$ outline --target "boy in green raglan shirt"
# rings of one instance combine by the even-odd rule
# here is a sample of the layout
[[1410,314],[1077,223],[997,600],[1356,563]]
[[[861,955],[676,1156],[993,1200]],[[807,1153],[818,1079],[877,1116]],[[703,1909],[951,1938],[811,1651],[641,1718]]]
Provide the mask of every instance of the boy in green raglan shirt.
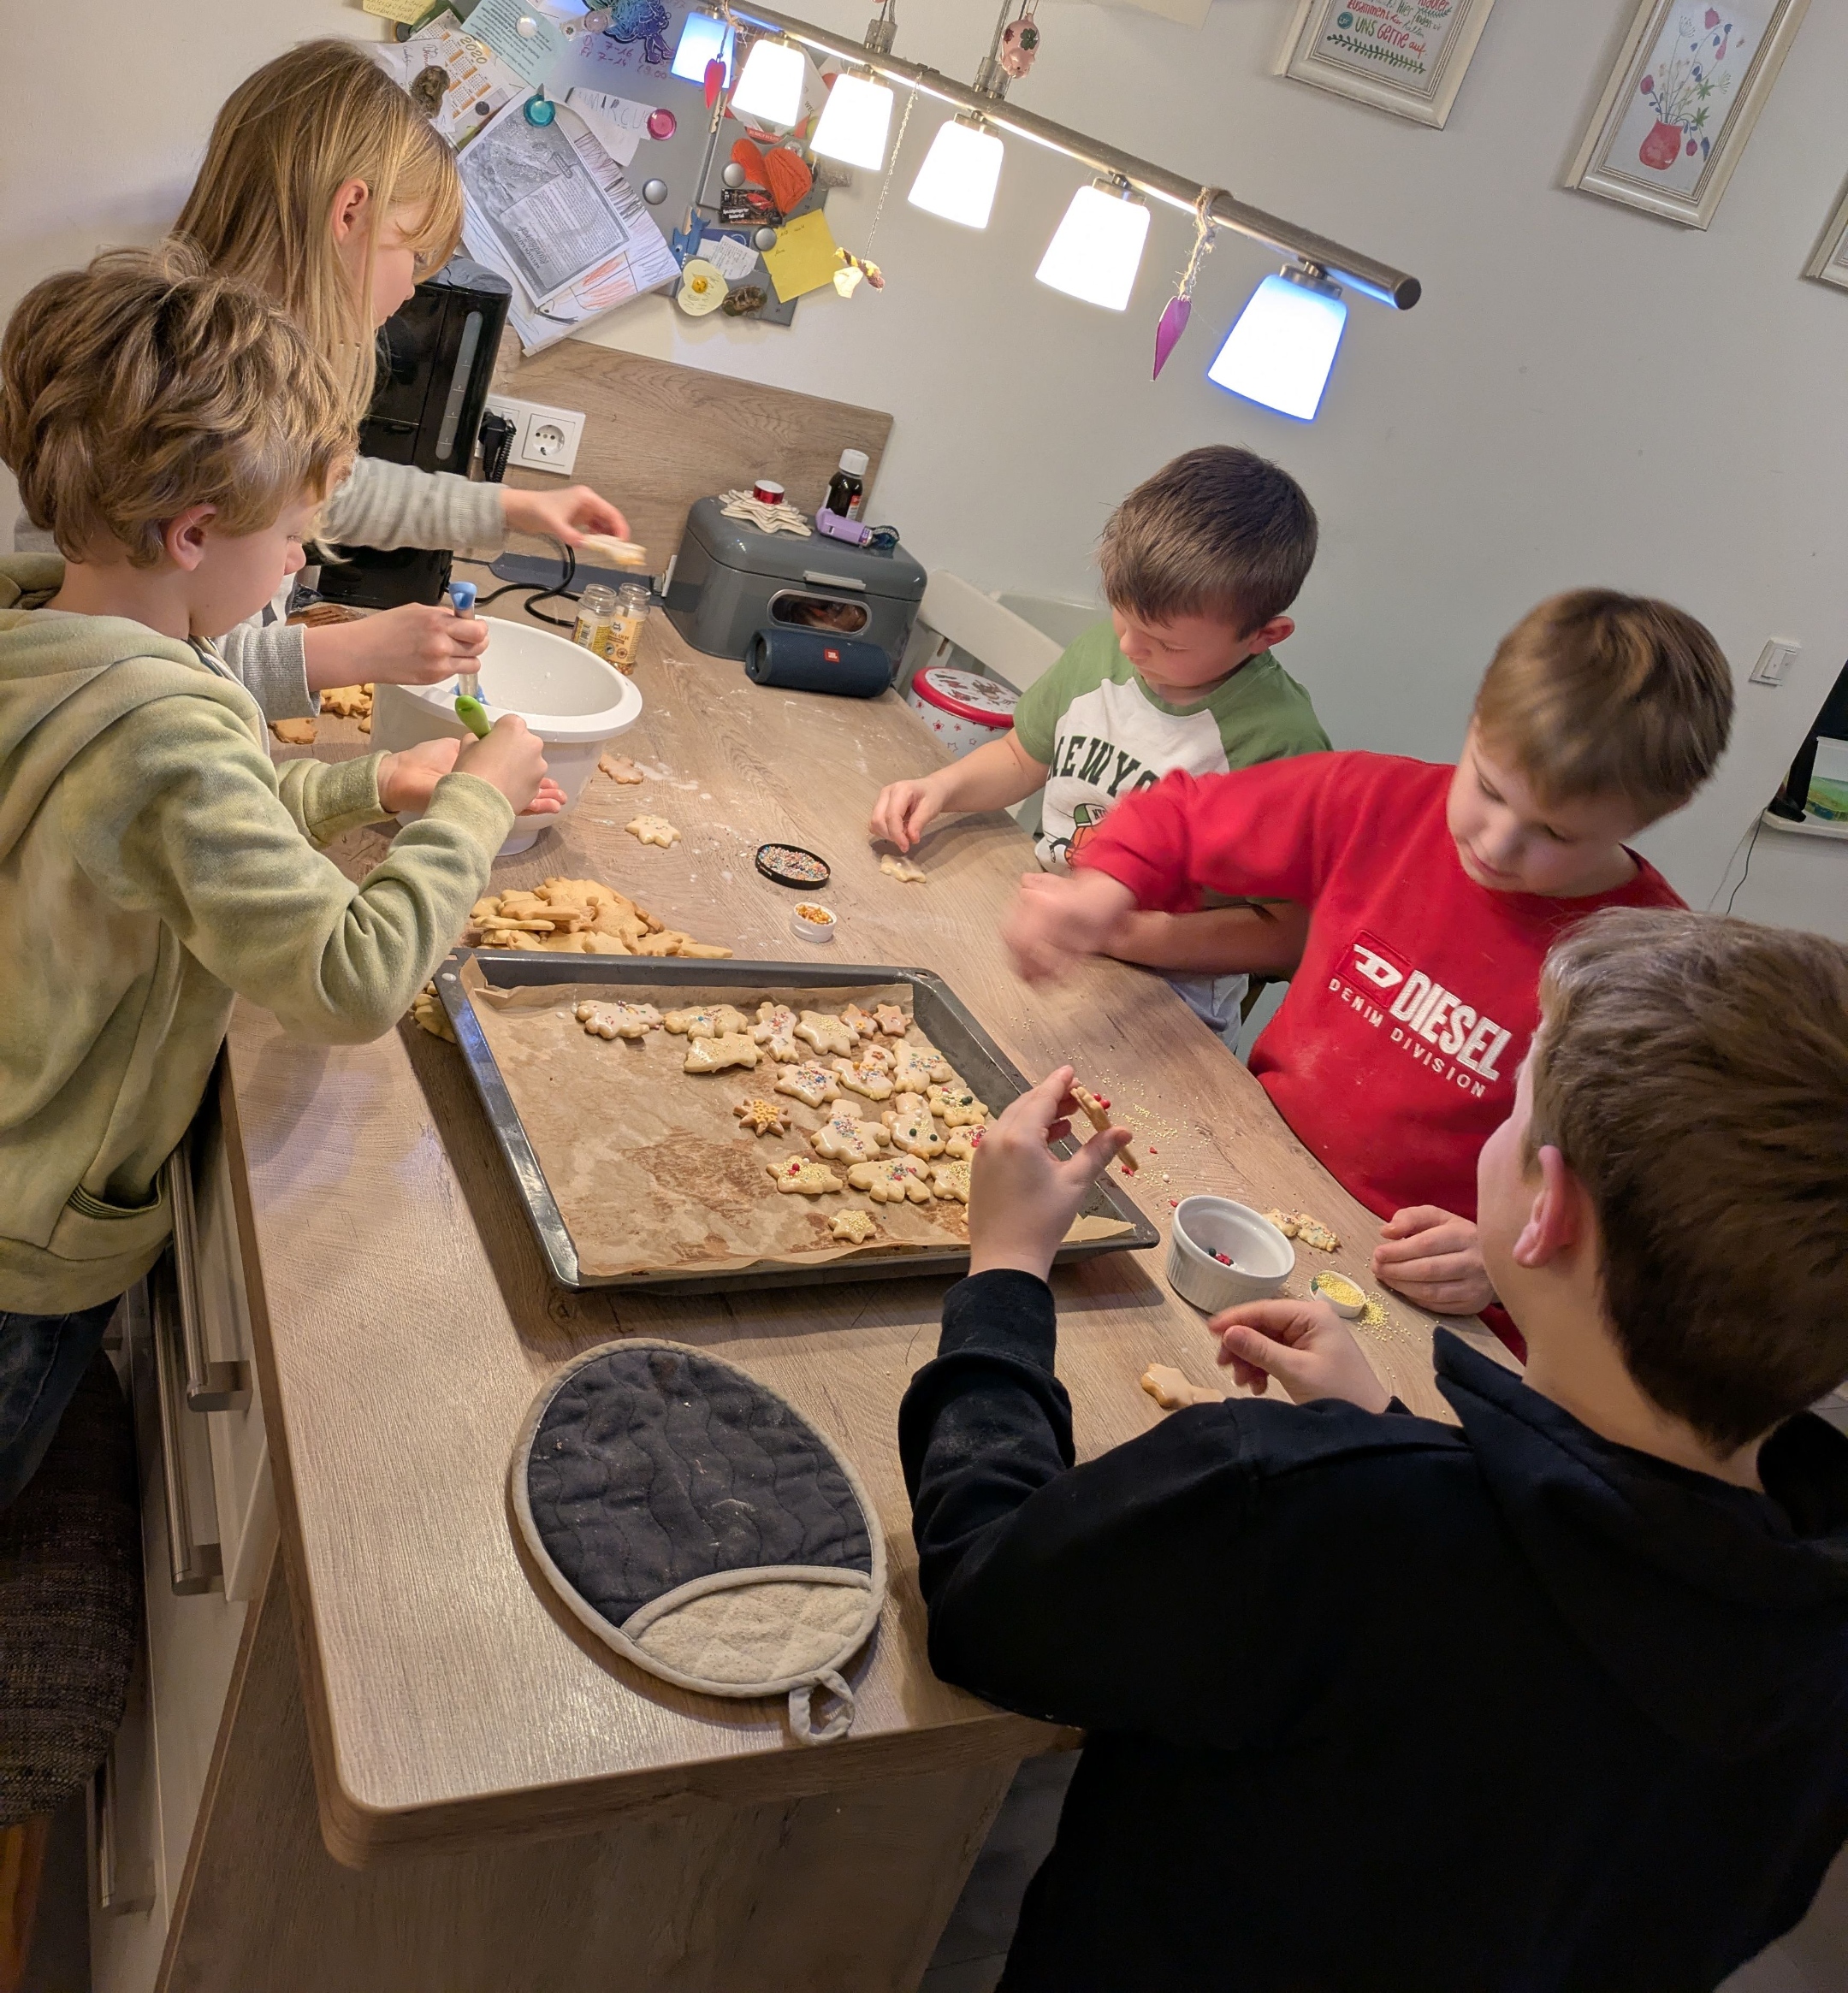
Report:
[[[1011,731],[926,778],[888,784],[875,806],[871,831],[908,851],[942,812],[1002,809],[1044,790],[1037,855],[1042,868],[1058,872],[1117,801],[1177,768],[1201,776],[1330,748],[1307,694],[1279,665],[1271,650],[1294,630],[1287,613],[1313,562],[1318,529],[1306,495],[1286,472],[1244,449],[1216,445],[1186,452],[1137,488],[1116,509],[1103,534],[1099,557],[1111,618],[1083,634],[1020,700]],[[1228,954],[1249,963],[1254,926],[1265,929],[1266,966],[1288,974],[1302,939],[1295,908],[1263,909],[1221,902],[1182,915],[1131,914],[1111,951],[1121,959],[1160,970],[1199,1016],[1235,1047],[1247,976],[1215,971]]]

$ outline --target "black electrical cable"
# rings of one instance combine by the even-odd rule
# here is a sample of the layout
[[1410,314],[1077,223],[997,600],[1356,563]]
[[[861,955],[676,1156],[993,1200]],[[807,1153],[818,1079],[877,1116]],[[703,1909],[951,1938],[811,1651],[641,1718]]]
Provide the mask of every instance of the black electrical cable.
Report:
[[1743,887],[1749,875],[1750,865],[1759,832],[1764,827],[1762,815],[1756,819],[1746,846],[1744,866],[1739,879],[1732,887],[1727,902],[1726,913],[1730,917],[1738,892]]
[[567,593],[576,571],[575,557],[571,548],[555,541],[560,548],[562,575],[560,583],[543,588],[535,583],[509,583],[485,595],[477,596],[476,606],[481,608],[512,593],[525,591],[529,597],[524,607],[535,619],[558,628],[575,629],[576,616],[560,618],[541,612],[534,606],[536,602],[555,598],[568,600]]

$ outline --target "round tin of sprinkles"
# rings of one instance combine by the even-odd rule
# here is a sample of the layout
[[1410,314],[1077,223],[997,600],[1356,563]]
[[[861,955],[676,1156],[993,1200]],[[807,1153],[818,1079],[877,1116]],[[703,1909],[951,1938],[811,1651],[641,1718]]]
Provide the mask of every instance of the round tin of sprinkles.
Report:
[[830,866],[816,854],[797,846],[770,842],[758,848],[755,859],[756,871],[773,882],[796,890],[813,890],[826,885],[832,877]]

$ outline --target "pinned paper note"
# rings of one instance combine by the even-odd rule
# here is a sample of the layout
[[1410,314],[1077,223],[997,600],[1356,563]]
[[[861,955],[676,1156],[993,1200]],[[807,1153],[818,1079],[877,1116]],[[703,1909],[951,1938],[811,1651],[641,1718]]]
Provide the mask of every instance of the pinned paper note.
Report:
[[581,115],[607,154],[620,166],[629,166],[640,145],[654,108],[645,103],[573,85],[565,94],[565,100]]
[[779,299],[786,303],[830,284],[839,263],[837,245],[824,213],[819,208],[783,224],[775,246],[763,252],[763,259]]
[[479,0],[466,18],[466,33],[480,39],[531,89],[544,84],[566,53],[567,44],[559,26],[534,5],[522,4],[520,0]]
[[430,0],[362,0],[362,10],[371,16],[414,27],[437,10]]
[[699,252],[714,264],[730,282],[737,283],[749,276],[758,263],[758,251],[744,239],[708,229],[702,234]]

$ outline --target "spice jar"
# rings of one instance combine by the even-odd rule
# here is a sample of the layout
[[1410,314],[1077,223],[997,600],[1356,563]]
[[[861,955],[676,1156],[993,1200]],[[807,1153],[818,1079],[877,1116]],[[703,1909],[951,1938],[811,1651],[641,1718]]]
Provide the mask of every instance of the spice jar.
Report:
[[584,588],[578,600],[578,612],[572,640],[606,660],[613,662],[612,648],[618,602],[618,592],[603,584],[590,584]]
[[645,584],[628,582],[617,591],[610,614],[609,648],[600,653],[624,674],[632,674],[637,661],[642,633],[651,609],[651,593]]

